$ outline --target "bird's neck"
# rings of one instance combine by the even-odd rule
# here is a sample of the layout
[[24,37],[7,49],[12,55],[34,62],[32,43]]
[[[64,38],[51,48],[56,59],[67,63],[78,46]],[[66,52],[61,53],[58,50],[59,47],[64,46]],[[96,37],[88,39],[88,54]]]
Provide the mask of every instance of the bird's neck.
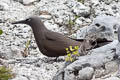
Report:
[[35,24],[33,28],[32,26],[33,33],[37,44],[39,48],[42,53],[44,52],[44,47],[43,46],[44,44],[43,43],[45,39],[45,32],[49,30],[43,25],[36,26]]
[[33,25],[33,27],[32,28],[35,39],[38,40],[44,39],[44,35],[47,30],[48,32],[48,29],[42,24],[35,25],[37,24]]

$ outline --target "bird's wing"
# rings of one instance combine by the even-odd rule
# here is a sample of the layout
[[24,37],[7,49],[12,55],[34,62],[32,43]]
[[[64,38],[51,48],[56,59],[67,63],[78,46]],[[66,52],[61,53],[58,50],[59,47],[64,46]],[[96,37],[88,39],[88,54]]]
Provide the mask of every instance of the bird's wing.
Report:
[[76,41],[82,42],[86,39],[78,39],[67,37],[69,38]]
[[85,40],[83,39],[76,39],[68,37],[59,33],[53,32],[47,32],[45,35],[46,38],[50,40],[63,40],[64,39],[69,40],[67,39],[75,41],[82,42]]
[[55,40],[59,41],[63,41],[63,39],[68,39],[66,36],[56,32],[53,32],[49,31],[51,32],[46,32],[45,34],[45,38],[52,41],[57,41]]
[[61,34],[54,32],[47,32],[45,35],[46,40],[45,38],[44,43],[44,48],[48,51],[54,54],[56,51],[56,55],[57,54],[61,55],[66,54],[65,49],[66,48],[70,46],[68,45],[70,45],[68,40],[70,39],[65,36]]

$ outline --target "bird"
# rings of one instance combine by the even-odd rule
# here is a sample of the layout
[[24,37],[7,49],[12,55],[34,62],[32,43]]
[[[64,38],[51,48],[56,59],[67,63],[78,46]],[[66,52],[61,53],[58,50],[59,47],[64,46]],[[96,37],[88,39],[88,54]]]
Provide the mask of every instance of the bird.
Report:
[[31,16],[28,18],[23,20],[12,22],[12,24],[26,24],[30,26],[32,28],[35,39],[36,42],[40,51],[40,53],[41,51],[43,55],[50,57],[56,57],[63,56],[67,55],[66,50],[64,50],[70,46],[74,47],[76,46],[80,46],[81,44],[81,42],[76,40],[74,40],[64,35],[57,32],[52,31],[47,29],[41,20],[39,16]]

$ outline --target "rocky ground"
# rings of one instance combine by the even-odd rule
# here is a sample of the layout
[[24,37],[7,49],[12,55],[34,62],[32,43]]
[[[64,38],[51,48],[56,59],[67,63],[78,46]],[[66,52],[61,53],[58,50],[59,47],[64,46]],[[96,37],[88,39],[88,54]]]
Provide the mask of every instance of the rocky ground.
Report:
[[[0,0],[0,20],[6,22],[0,24],[0,29],[2,29],[3,33],[0,37],[0,64],[3,65],[9,66],[12,70],[16,77],[11,80],[66,80],[120,80],[118,77],[116,77],[118,69],[118,61],[114,59],[115,52],[112,52],[112,49],[116,47],[118,43],[116,33],[117,29],[120,25],[119,26],[120,14],[120,1],[118,0],[84,0],[81,2],[79,2],[83,0],[77,0],[79,1],[73,0]],[[66,67],[63,66],[67,63],[64,61],[64,57],[60,57],[58,62],[54,62],[53,59],[55,58],[49,58],[41,54],[35,42],[33,34],[31,28],[27,25],[12,25],[11,23],[18,20],[24,19],[32,15],[36,15],[40,16],[46,27],[51,30],[74,38],[85,38],[86,30],[87,28],[89,34],[96,34],[98,38],[99,37],[105,38],[113,41],[111,44],[106,46],[102,48],[94,49],[90,54],[90,55],[79,57],[79,60],[76,61]],[[28,51],[29,55],[27,57],[23,57],[22,53],[23,53],[25,48],[27,40],[31,40],[31,43]],[[73,69],[77,67],[74,66],[76,65],[83,68],[81,69],[77,69],[78,72],[79,70],[79,75],[75,76],[74,74],[70,74],[71,71],[76,71]],[[83,64],[85,64],[88,63],[92,66],[83,67]],[[105,30],[101,31],[98,30],[102,28],[105,28]],[[61,69],[65,73],[66,74],[61,74]],[[94,25],[97,23],[99,26]],[[104,65],[104,68],[100,67]],[[60,74],[64,75],[64,77],[60,75]],[[87,73],[82,73],[85,72]]]

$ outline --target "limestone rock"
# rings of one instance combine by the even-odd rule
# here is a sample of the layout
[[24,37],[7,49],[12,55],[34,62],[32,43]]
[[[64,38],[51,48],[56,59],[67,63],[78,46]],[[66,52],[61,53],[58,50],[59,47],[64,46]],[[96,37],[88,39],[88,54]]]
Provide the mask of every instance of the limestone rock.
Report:
[[11,79],[12,80],[30,80],[26,77],[20,76],[15,77],[17,78]]
[[4,3],[0,2],[0,10],[2,11],[6,10],[4,11],[9,10],[9,7],[7,3]]
[[[77,78],[77,80],[84,80],[83,78],[85,78],[85,80],[88,79],[89,80],[93,75],[92,76],[93,72],[95,74],[93,69],[92,68],[96,69],[95,70],[100,68],[104,68],[103,66],[105,66],[105,68],[108,68],[110,69],[114,67],[115,65],[116,67],[116,64],[112,65],[106,65],[106,67],[104,63],[110,63],[112,64],[110,61],[114,59],[115,52],[114,54],[112,51],[112,49],[116,47],[117,43],[117,41],[115,41],[111,43],[102,47],[95,49],[90,52],[91,54],[88,53],[89,55],[79,57],[79,59],[65,67],[63,70],[64,74],[62,73],[58,73],[60,74],[55,77],[60,77],[59,75],[63,74],[64,76],[65,77],[61,76],[66,80],[73,80]],[[99,70],[103,72],[97,72],[97,76],[100,77],[105,75],[105,72],[107,75],[110,71],[111,73],[111,71],[107,69],[102,69],[104,70]],[[83,77],[86,76],[87,73],[85,73],[86,71],[83,70],[89,70],[88,69],[87,67],[93,67],[88,71],[87,71],[90,76],[88,77]],[[82,71],[82,69],[84,73],[83,73],[80,75],[79,76],[78,71],[80,74]],[[77,73],[77,75],[76,74],[75,75],[76,69],[78,70]],[[112,46],[111,48],[107,46]],[[116,70],[113,70],[114,73]],[[58,78],[55,79],[59,80]],[[80,77],[78,78],[78,77],[76,76],[78,76]]]
[[79,75],[78,79],[81,80],[88,80],[92,79],[93,73],[94,73],[94,69],[90,67],[88,67],[84,68],[84,69],[79,71]]
[[103,80],[120,80],[118,77],[111,77],[109,78]]
[[92,38],[94,36],[96,38],[100,38],[100,39],[104,38],[108,40],[114,40],[114,38],[116,38],[114,31],[115,33],[120,25],[119,22],[115,17],[103,15],[101,15],[95,18],[90,26],[83,27],[83,28],[77,31],[77,36],[78,34],[77,38],[84,38],[86,35],[91,36],[92,34]]
[[28,5],[34,2],[39,1],[41,0],[15,0],[13,1],[18,1],[23,4],[26,5]]

